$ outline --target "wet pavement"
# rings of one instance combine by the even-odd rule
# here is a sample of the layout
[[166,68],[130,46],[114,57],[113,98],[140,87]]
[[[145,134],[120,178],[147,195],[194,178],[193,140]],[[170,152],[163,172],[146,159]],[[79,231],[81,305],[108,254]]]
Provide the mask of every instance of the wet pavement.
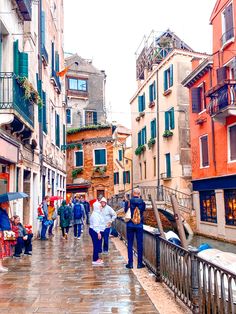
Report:
[[123,314],[130,313],[145,314],[158,313],[154,306],[132,271],[125,268],[125,261],[111,241],[110,244],[110,254],[104,257],[104,266],[92,266],[91,261],[92,246],[90,238],[85,230],[80,240],[74,239],[71,232],[68,241],[64,240],[60,237],[59,232],[51,240],[45,241],[35,240],[33,243],[33,256],[24,256],[18,260],[12,258],[5,260],[4,266],[8,266],[10,271],[5,274],[0,273],[0,313],[12,313],[16,314],[39,313],[90,313],[95,314],[118,313]]

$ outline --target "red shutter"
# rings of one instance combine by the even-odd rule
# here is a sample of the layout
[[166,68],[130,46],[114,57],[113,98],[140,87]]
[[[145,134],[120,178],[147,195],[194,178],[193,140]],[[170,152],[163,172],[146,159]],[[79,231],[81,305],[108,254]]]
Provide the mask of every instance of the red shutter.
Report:
[[233,126],[229,128],[230,142],[230,160],[236,160],[236,125]]
[[195,113],[199,113],[201,110],[201,88],[193,88],[191,89],[192,99],[192,112]]
[[202,167],[205,167],[209,165],[208,150],[208,136],[205,136],[201,138],[201,145],[202,161]]
[[226,67],[220,67],[222,68],[218,68],[217,71],[217,82],[218,84],[222,82],[223,80],[227,79],[227,71]]

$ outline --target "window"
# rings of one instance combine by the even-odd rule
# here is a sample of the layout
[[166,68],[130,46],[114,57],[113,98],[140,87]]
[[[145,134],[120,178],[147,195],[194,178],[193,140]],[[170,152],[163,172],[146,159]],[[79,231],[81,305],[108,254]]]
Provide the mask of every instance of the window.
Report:
[[236,190],[234,189],[230,190],[224,190],[225,209],[225,215],[226,225],[236,225]]
[[51,171],[52,170],[48,169],[48,183],[50,186],[51,182]]
[[130,184],[130,171],[123,171],[123,184]]
[[138,96],[138,110],[139,112],[143,112],[145,109],[145,93],[142,94],[144,95]]
[[226,7],[222,14],[222,45],[223,45],[228,41],[234,37],[234,29],[233,16],[233,12],[232,3]]
[[106,163],[106,149],[95,149],[94,152],[94,165],[98,166],[102,165],[106,165],[107,161]]
[[171,110],[165,112],[165,130],[173,130],[175,127],[174,110],[174,108],[169,109]]
[[138,146],[143,145],[147,143],[146,128],[145,126],[141,131],[138,132]]
[[114,175],[114,182],[115,186],[117,184],[119,184],[119,172],[115,172]]
[[95,111],[85,111],[85,125],[96,125],[97,123],[97,112]]
[[209,166],[209,162],[208,149],[208,135],[207,135],[200,137],[200,165],[201,167],[205,167]]
[[75,167],[82,167],[83,165],[83,152],[81,149],[80,151],[76,151],[75,154]]
[[66,142],[66,128],[64,123],[63,125],[63,147],[64,145],[63,150],[65,148]]
[[153,157],[153,174],[155,178],[156,176],[156,157]]
[[71,78],[69,78],[68,81],[69,88],[70,90],[74,90],[86,92],[87,90],[87,80]]
[[191,89],[192,103],[192,112],[194,113],[198,113],[206,109],[205,92],[205,82],[204,82],[198,87],[196,87]]
[[171,65],[168,69],[164,71],[164,91],[166,91],[171,87],[173,86],[173,65]]
[[200,211],[201,221],[205,221],[215,223],[217,223],[217,212],[216,205],[215,192],[214,190],[211,190],[207,191],[201,191],[200,194]]
[[148,178],[147,177],[146,165],[146,161],[144,161],[144,179]]
[[67,125],[71,125],[72,123],[72,118],[71,114],[72,110],[70,109],[66,109],[66,121]]
[[150,130],[151,128],[151,138],[156,138],[156,119],[155,119],[151,121]]
[[151,104],[156,98],[156,86],[155,81],[150,85],[149,86],[149,103]]
[[229,161],[236,161],[236,125],[232,125],[234,126],[229,126],[228,129],[228,135],[229,151]]
[[171,162],[170,153],[166,153],[168,154],[165,154],[166,166],[166,177],[169,178],[171,177]]
[[118,160],[121,161],[122,161],[123,154],[122,150],[119,150],[118,153]]

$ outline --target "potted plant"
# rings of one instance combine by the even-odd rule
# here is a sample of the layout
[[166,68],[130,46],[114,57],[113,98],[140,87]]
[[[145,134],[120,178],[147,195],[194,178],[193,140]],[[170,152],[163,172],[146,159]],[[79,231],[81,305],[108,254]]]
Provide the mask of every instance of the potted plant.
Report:
[[148,148],[151,149],[152,147],[152,145],[153,147],[156,142],[155,138],[150,138],[150,140],[148,142]]
[[169,130],[165,130],[163,134],[163,137],[167,138],[173,136],[173,132]]
[[95,173],[96,172],[100,174],[101,175],[102,175],[107,171],[107,167],[105,166],[100,166],[102,167],[98,166],[96,167],[95,167],[93,172]]
[[72,172],[72,176],[73,178],[77,178],[77,175],[83,172],[83,168],[81,167],[82,168],[73,169]]
[[141,155],[146,149],[145,145],[141,145],[137,147],[135,151],[136,156],[137,155]]

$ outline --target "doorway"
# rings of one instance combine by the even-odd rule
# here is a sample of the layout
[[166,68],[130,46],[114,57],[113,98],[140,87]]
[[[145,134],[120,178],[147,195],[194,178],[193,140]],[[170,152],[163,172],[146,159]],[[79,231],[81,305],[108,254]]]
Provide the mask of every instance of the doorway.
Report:
[[0,173],[0,194],[6,193],[9,192],[9,174],[7,173]]
[[97,190],[97,199],[101,194],[104,198],[105,194],[105,191],[103,190]]
[[24,177],[23,186],[23,192],[24,192],[29,195],[29,197],[23,199],[23,225],[28,224],[30,223],[30,188],[31,172],[27,170],[24,170],[24,174],[23,179]]

